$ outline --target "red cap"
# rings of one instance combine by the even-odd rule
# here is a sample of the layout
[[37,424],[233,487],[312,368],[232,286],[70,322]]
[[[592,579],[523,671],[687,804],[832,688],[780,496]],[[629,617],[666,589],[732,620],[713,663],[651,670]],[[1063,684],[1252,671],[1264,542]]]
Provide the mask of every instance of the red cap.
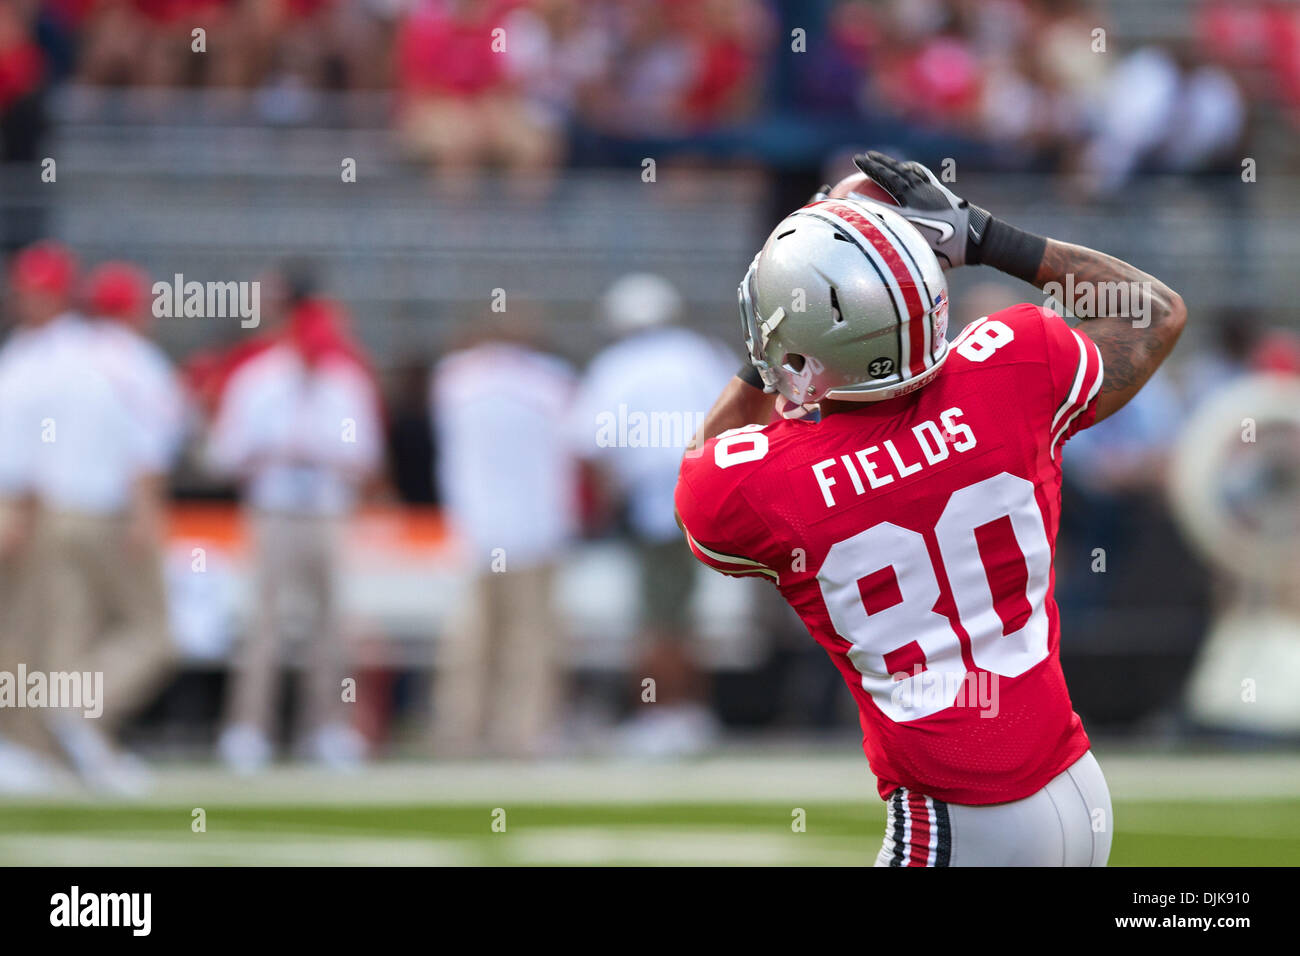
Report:
[[85,286],[86,305],[92,314],[126,320],[134,320],[140,316],[147,298],[150,285],[148,276],[143,270],[127,262],[106,262],[95,268],[87,278]]
[[75,256],[64,245],[46,239],[26,247],[15,254],[10,264],[10,283],[15,290],[26,293],[40,293],[56,296],[70,295],[76,280],[77,264]]
[[1258,371],[1293,375],[1300,374],[1300,337],[1289,330],[1276,329],[1271,331],[1264,336],[1254,350],[1250,358],[1251,366]]
[[342,317],[333,304],[325,300],[311,299],[299,304],[289,316],[287,329],[289,340],[307,363],[314,364],[328,357],[349,356],[348,340],[342,324]]

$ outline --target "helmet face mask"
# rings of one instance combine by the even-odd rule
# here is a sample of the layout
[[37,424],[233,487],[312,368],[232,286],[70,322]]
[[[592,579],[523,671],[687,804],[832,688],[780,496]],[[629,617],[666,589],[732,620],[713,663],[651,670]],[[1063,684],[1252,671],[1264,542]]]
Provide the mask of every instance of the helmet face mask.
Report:
[[766,342],[762,333],[754,301],[756,275],[761,252],[752,261],[738,289],[738,295],[743,335],[748,357],[760,375],[768,392],[779,391],[779,379],[766,358]]
[[886,206],[869,201],[832,200],[810,204],[780,222],[748,269],[738,294],[747,350],[769,391],[777,391],[796,405],[814,404],[825,399],[880,401],[909,392],[932,380],[946,358],[947,290],[942,268],[926,242],[906,220]]

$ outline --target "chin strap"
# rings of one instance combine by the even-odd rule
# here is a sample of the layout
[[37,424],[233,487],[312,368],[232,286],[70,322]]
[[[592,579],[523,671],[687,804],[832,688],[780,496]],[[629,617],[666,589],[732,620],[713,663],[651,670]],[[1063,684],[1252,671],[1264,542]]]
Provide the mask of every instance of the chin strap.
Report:
[[783,307],[778,307],[766,320],[762,320],[759,324],[761,347],[761,352],[765,354],[771,336],[776,329],[786,316],[785,311]]

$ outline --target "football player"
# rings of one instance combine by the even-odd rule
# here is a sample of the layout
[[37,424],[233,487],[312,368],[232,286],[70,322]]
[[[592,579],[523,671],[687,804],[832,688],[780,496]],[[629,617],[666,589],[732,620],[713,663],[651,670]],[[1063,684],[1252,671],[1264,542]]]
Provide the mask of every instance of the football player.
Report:
[[[738,289],[751,365],[727,386],[683,461],[675,497],[679,522],[695,557],[722,573],[771,579],[839,669],[858,703],[865,752],[888,810],[884,843],[875,863],[882,866],[1105,865],[1113,826],[1108,789],[1062,679],[1053,562],[1060,507],[1062,445],[1072,434],[1116,412],[1137,392],[1171,351],[1185,322],[1184,304],[1163,282],[1101,252],[1024,232],[951,193],[927,168],[872,152],[854,160],[898,205],[821,196],[776,226]],[[981,318],[947,342],[948,300],[944,270],[985,264],[1041,287],[1103,291],[1116,282],[1140,291],[1142,302],[1081,294],[1076,329],[1047,308],[1024,303]]]

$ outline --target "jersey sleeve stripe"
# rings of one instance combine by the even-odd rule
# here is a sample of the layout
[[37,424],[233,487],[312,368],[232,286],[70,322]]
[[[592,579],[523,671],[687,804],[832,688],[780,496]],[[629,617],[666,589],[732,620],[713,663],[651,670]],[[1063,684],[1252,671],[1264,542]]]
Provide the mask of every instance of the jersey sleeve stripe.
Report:
[[1104,364],[1100,351],[1093,342],[1074,332],[1084,350],[1086,369],[1082,379],[1082,385],[1087,388],[1086,398],[1075,402],[1074,410],[1054,433],[1049,450],[1050,455],[1054,458],[1056,445],[1069,430],[1070,426],[1077,417],[1090,406],[1099,393],[1104,377]]
[[1072,329],[1071,334],[1075,337],[1079,350],[1079,359],[1072,387],[1067,397],[1058,408],[1051,424],[1050,430],[1054,432],[1061,419],[1076,402],[1082,389],[1083,382],[1088,363],[1088,357],[1087,348],[1081,336]]
[[731,575],[764,575],[778,581],[777,572],[753,560],[712,550],[700,544],[687,529],[685,533],[688,544],[696,558],[710,567]]

